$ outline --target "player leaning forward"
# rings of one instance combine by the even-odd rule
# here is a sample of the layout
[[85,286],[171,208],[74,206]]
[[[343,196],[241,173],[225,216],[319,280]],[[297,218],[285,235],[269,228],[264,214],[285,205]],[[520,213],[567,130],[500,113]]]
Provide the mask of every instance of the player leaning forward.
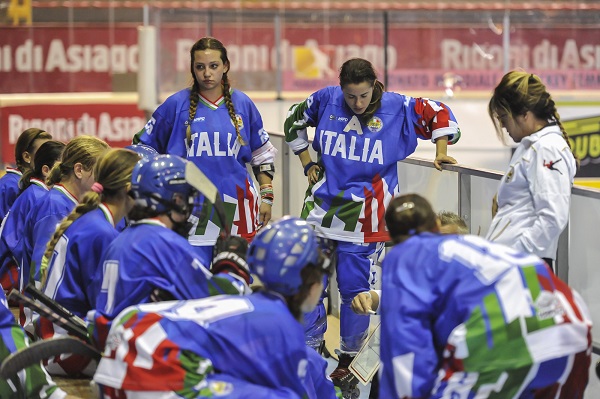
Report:
[[[113,322],[103,357],[94,378],[107,398],[174,398],[225,397],[231,399],[297,399],[306,397],[306,389],[303,383],[311,360],[305,345],[303,328],[299,321],[303,313],[315,308],[323,289],[323,275],[328,272],[329,260],[320,254],[318,238],[307,223],[297,218],[286,217],[262,229],[249,246],[248,264],[264,285],[265,289],[247,296],[219,296],[197,300],[177,301],[140,305],[127,308]],[[330,386],[319,394],[319,399],[331,399],[335,397],[332,381],[325,381]]]
[[[458,141],[460,132],[451,110],[442,103],[385,91],[370,62],[362,59],[351,59],[343,64],[340,71],[340,85],[327,87],[314,93],[306,100],[292,107],[285,122],[286,141],[299,157],[310,182],[301,216],[310,224],[318,227],[317,232],[337,242],[337,280],[342,300],[340,320],[341,348],[340,363],[332,375],[335,384],[349,373],[347,366],[364,341],[369,324],[369,317],[355,314],[350,307],[353,298],[358,294],[370,290],[369,279],[372,260],[383,250],[383,243],[389,239],[383,216],[390,200],[399,190],[397,163],[414,152],[418,139],[429,139],[436,143],[435,166],[441,170],[440,163],[457,163],[447,153],[447,145]],[[308,151],[309,143],[306,132],[306,126],[315,126],[315,136],[312,145],[318,156],[317,162],[312,161]],[[325,326],[325,313],[322,306],[311,315],[307,315],[307,322]],[[308,325],[307,330],[322,339],[323,329],[311,329]],[[308,340],[315,341],[315,337],[307,336]]]

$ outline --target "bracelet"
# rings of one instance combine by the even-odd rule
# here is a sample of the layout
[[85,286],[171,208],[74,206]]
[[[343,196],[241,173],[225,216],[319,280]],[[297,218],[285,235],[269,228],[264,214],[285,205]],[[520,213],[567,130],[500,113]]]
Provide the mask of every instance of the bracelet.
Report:
[[260,190],[261,202],[268,204],[272,206],[273,205],[274,197],[273,189],[272,184],[264,184],[260,186]]
[[311,160],[304,168],[304,173],[306,177],[308,174],[309,169],[313,166],[317,165],[318,167],[318,164],[312,161]]

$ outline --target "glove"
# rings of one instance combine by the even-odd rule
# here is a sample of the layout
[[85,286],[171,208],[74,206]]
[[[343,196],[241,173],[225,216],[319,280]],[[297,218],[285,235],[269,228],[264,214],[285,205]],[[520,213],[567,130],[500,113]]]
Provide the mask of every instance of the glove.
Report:
[[219,238],[216,243],[215,248],[218,252],[213,259],[211,270],[212,274],[225,273],[231,273],[241,277],[250,286],[252,279],[248,265],[246,261],[246,252],[248,247],[248,243],[244,238],[233,236],[223,240]]

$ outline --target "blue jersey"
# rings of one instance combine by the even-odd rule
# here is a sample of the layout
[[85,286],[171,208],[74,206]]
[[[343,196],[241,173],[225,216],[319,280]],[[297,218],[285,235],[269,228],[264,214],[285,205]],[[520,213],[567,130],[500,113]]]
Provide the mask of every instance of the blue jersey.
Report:
[[18,266],[21,266],[24,258],[24,249],[25,244],[24,235],[24,230],[29,212],[33,209],[38,200],[48,192],[48,189],[44,182],[35,178],[30,179],[32,184],[20,194],[13,204],[9,212],[6,216],[3,222],[0,234],[0,250],[4,257],[12,256]]
[[210,295],[226,293],[239,295],[239,291],[229,281],[215,277],[209,271],[198,259],[195,250],[185,239],[156,219],[144,219],[133,223],[116,237],[109,245],[100,261],[93,288],[96,293],[96,311],[88,318],[95,323],[95,333],[97,342],[101,343],[110,326],[111,321],[126,307],[143,303],[152,302],[151,295],[155,289],[161,289],[177,300],[203,298]]
[[[259,195],[253,181],[246,167],[247,163],[258,164],[273,161],[274,148],[270,143],[268,133],[264,130],[262,119],[254,103],[242,92],[233,89],[231,96],[235,109],[238,126],[245,145],[238,141],[234,126],[223,97],[213,103],[200,96],[195,117],[191,124],[191,145],[186,144],[186,128],[189,114],[190,90],[186,89],[174,94],[159,106],[139,135],[140,142],[154,148],[160,153],[177,155],[192,161],[217,187],[222,196],[227,214],[227,222],[231,229],[231,233],[249,239],[255,235],[258,216]],[[203,206],[201,215],[197,225],[195,234],[190,237],[190,242],[194,245],[214,245],[220,230],[221,224],[210,206]]]
[[0,217],[4,217],[8,212],[10,208],[18,196],[20,191],[19,185],[19,181],[22,175],[21,171],[15,168],[6,167],[6,174],[0,178]]
[[[66,397],[66,393],[56,386],[44,369],[41,364],[38,364],[28,367],[12,378],[8,380],[0,379],[0,397],[13,399],[40,398],[57,399]],[[28,346],[28,340],[23,330],[18,326],[12,313],[8,307],[4,291],[0,289],[0,362],[13,353]]]
[[329,238],[341,241],[358,242],[383,242],[389,239],[384,218],[385,210],[389,202],[399,191],[397,163],[413,153],[419,139],[435,139],[448,135],[450,143],[456,142],[461,135],[452,112],[446,105],[431,100],[414,98],[391,92],[384,92],[381,101],[381,106],[367,123],[363,123],[345,103],[343,92],[339,86],[331,86],[315,92],[305,101],[292,107],[285,122],[286,141],[296,154],[308,149],[309,143],[306,132],[306,126],[315,126],[315,136],[312,145],[318,156],[318,163],[324,170],[324,174],[317,183],[309,187],[301,215]]
[[214,373],[228,375],[261,386],[275,388],[287,388],[296,393],[298,397],[306,397],[303,382],[307,367],[307,349],[304,342],[303,327],[291,314],[285,302],[280,296],[267,293],[256,293],[246,297],[220,296],[199,300],[183,301],[141,305],[127,309],[116,319],[109,336],[105,352],[94,377],[95,381],[113,388],[136,391],[177,391],[183,388],[188,381],[195,381],[194,375]]
[[[490,243],[477,236],[444,236],[424,232],[395,246],[386,256],[382,264],[381,327],[381,358],[383,366],[380,381],[380,398],[449,398],[460,392],[460,398],[492,398],[535,397],[523,394],[530,390],[553,385],[569,373],[570,366],[584,360],[591,346],[591,319],[587,308],[577,293],[556,277],[544,262],[536,256],[521,253],[499,244]],[[587,382],[589,355],[584,374]],[[584,381],[578,389],[586,389]]]
[[43,289],[45,294],[81,318],[85,318],[89,310],[95,308],[95,297],[97,293],[92,288],[98,266],[109,244],[117,237],[118,233],[115,228],[113,217],[110,211],[104,204],[100,204],[99,208],[82,215],[67,228],[55,246],[53,254],[49,261],[46,283]]
[[341,393],[336,386],[334,387],[333,383],[327,372],[327,361],[316,351],[313,348],[306,346],[308,366],[305,381],[305,386],[307,393],[309,399],[331,399],[342,398]]
[[78,199],[60,184],[55,184],[51,190],[37,201],[34,208],[29,212],[23,233],[24,237],[24,246],[23,261],[21,267],[21,275],[22,287],[26,286],[31,278],[37,282],[41,281],[40,270],[43,256],[46,250],[47,245],[59,224],[63,218],[70,214],[78,203]]

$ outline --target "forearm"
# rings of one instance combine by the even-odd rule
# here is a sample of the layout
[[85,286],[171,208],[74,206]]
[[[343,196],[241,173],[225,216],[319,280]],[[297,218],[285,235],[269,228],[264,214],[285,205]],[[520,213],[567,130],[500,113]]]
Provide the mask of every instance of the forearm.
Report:
[[441,136],[435,141],[436,149],[436,157],[442,155],[446,156],[447,154],[448,140],[448,136]]

